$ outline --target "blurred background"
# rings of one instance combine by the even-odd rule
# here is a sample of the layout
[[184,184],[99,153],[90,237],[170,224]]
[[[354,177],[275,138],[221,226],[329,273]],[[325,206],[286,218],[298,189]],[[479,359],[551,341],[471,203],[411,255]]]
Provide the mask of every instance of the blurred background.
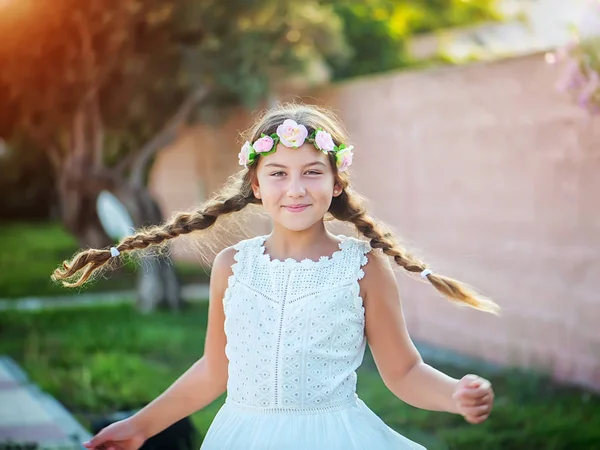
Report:
[[[79,442],[102,425],[131,413],[157,396],[202,355],[211,260],[216,252],[241,236],[267,232],[268,223],[254,212],[199,236],[178,239],[169,255],[146,254],[99,278],[84,289],[68,290],[50,282],[51,271],[80,248],[109,246],[135,227],[159,224],[177,211],[189,211],[209,198],[236,170],[242,133],[263,109],[282,101],[301,101],[331,108],[342,118],[356,147],[353,186],[368,198],[372,213],[392,227],[414,251],[438,271],[476,285],[503,307],[499,318],[449,305],[429,288],[398,273],[409,329],[427,361],[456,377],[472,371],[492,379],[498,400],[490,420],[476,427],[453,415],[416,410],[402,403],[385,388],[369,355],[359,373],[359,395],[387,424],[431,449],[599,449],[600,441],[600,177],[600,0],[302,0],[0,0],[0,449],[14,443],[42,448],[81,448]],[[168,430],[144,448],[197,448],[223,398]]]

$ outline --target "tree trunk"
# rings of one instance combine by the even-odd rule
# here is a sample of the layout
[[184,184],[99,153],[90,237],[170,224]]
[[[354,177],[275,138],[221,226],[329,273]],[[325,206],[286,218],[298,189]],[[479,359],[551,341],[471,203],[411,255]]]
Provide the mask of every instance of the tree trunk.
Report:
[[110,239],[103,229],[96,212],[96,202],[98,191],[91,188],[90,179],[90,168],[78,154],[71,154],[64,162],[58,177],[58,190],[59,214],[63,223],[70,233],[77,238],[80,247],[102,248],[110,244]]
[[[151,251],[142,257],[142,265],[138,275],[137,306],[140,311],[149,312],[158,308],[162,309],[181,310],[183,305],[181,294],[180,284],[173,265],[167,256],[155,254]],[[117,187],[113,192],[123,203],[130,213],[137,228],[144,226],[159,225],[163,223],[163,216],[157,203],[145,187],[133,187],[130,182]]]

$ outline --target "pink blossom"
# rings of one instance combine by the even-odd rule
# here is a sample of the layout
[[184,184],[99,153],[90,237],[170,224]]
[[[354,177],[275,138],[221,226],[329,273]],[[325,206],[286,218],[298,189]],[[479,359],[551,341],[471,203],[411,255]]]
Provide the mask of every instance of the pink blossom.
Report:
[[566,66],[561,73],[558,81],[556,86],[559,92],[565,92],[571,90],[580,86],[585,79],[581,73],[580,64],[578,60],[573,59],[568,62]]
[[261,138],[260,138],[254,142],[253,147],[256,153],[261,153],[270,151],[273,147],[274,141],[272,140],[274,139],[269,136],[265,136]]
[[593,70],[590,75],[589,80],[587,84],[581,91],[579,97],[579,104],[582,106],[587,106],[590,101],[595,95],[600,87],[600,81],[598,73]]
[[334,150],[335,145],[331,135],[327,132],[320,130],[316,133],[315,139],[315,143],[317,147],[321,150],[326,152]]
[[341,150],[336,153],[336,164],[339,172],[343,172],[347,170],[351,165],[353,161],[353,155],[352,151],[354,147],[350,146]]

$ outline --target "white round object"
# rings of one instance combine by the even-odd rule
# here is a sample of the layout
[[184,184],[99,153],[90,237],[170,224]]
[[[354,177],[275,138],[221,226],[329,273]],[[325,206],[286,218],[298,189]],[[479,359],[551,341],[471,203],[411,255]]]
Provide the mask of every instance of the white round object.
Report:
[[97,198],[96,207],[98,216],[105,232],[112,238],[116,240],[132,234],[134,230],[133,222],[126,208],[114,195],[107,191],[102,191]]

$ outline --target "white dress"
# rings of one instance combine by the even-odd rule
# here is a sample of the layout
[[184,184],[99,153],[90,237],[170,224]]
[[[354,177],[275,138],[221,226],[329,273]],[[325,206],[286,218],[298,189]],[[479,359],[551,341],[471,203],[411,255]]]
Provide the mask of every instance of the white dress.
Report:
[[366,346],[364,310],[358,281],[365,275],[361,267],[367,262],[368,244],[353,238],[340,236],[339,250],[330,257],[322,257],[319,261],[271,260],[264,247],[265,236],[242,241],[236,247],[235,263],[224,298],[225,330],[227,337],[226,354],[229,360],[229,373],[226,401],[215,417],[203,441],[201,450],[286,450],[425,449],[390,428],[356,396],[356,370],[362,362]]

